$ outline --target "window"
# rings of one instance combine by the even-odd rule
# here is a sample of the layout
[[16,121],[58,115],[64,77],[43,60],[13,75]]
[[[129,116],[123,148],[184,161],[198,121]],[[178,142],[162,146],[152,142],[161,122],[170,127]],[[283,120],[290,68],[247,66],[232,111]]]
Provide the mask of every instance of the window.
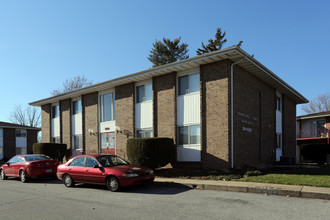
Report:
[[27,135],[27,131],[25,130],[18,130],[17,128],[16,133],[16,137],[26,137]]
[[0,159],[3,159],[3,130],[4,129],[0,128]]
[[74,135],[73,138],[73,149],[76,150],[82,150],[82,135]]
[[22,155],[27,153],[26,148],[27,147],[16,147],[16,155]]
[[95,165],[99,165],[99,164],[95,159],[90,157],[86,157],[86,163],[85,167],[94,167]]
[[282,109],[282,100],[280,96],[276,96],[276,109],[277,111],[281,111]]
[[277,143],[276,148],[277,148],[281,149],[282,147],[282,134],[277,133],[276,136],[277,142],[276,140]]
[[25,161],[21,158],[18,158],[17,162],[20,163],[20,162],[24,162]]
[[136,137],[139,138],[144,138],[153,137],[153,129],[151,128],[147,129],[138,129],[136,132]]
[[146,101],[151,101],[152,99],[152,84],[150,83],[148,84],[147,84],[139,86],[136,87],[136,102],[139,103]]
[[18,161],[18,157],[14,157],[12,158],[7,162],[11,164],[12,164],[17,162]]
[[73,115],[78,114],[82,112],[81,101],[82,100],[76,100],[78,101],[73,101],[72,105],[73,107]]
[[52,143],[60,143],[60,137],[52,137]]
[[188,126],[182,126],[178,128],[179,132],[179,145],[187,145],[200,144],[200,125],[192,125]]
[[51,114],[52,118],[55,118],[59,117],[59,105],[54,105],[53,107],[52,105]]
[[115,93],[110,93],[108,94],[107,94],[100,96],[100,114],[101,122],[112,121],[116,120],[115,119]]
[[188,75],[182,76],[178,78],[179,84],[179,95],[183,95],[191,93],[198,92],[200,91],[200,74],[190,74],[192,75]]
[[0,138],[3,137],[3,130],[4,129],[0,128]]
[[85,157],[79,157],[75,159],[70,163],[69,167],[70,166],[79,167],[84,167],[84,165]]

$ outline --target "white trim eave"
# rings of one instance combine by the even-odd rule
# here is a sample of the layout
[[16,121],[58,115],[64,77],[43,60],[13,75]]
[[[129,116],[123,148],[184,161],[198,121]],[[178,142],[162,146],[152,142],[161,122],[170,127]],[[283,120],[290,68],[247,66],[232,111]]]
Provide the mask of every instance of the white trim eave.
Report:
[[32,130],[41,131],[41,129],[40,128],[30,127],[19,127],[5,126],[0,126],[0,128],[13,129],[28,130]]
[[[268,79],[270,84],[275,88],[279,87],[283,87],[281,92],[288,95],[299,104],[308,102],[308,100],[287,84],[285,82],[240,48],[236,46],[232,46],[227,48],[208,53],[183,60],[171,63],[128,75],[89,86],[66,93],[29,103],[31,106],[40,106],[46,104],[53,103],[64,99],[73,98],[81,95],[113,88],[124,84],[147,80],[153,77],[173,72],[177,72],[184,71],[200,67],[201,65],[226,59],[231,60],[235,62],[243,57],[247,56],[247,60],[242,63],[242,67],[246,69],[253,74],[253,71],[260,71],[255,75],[261,79],[260,75],[267,74],[264,77]],[[252,71],[249,71],[249,68],[254,68],[257,67],[257,69]],[[274,85],[271,84],[275,81]]]
[[330,114],[325,114],[327,115],[323,115],[311,116],[305,116],[307,117],[302,116],[298,116],[297,119],[298,120],[312,119],[316,118],[320,118],[329,117],[330,115]]

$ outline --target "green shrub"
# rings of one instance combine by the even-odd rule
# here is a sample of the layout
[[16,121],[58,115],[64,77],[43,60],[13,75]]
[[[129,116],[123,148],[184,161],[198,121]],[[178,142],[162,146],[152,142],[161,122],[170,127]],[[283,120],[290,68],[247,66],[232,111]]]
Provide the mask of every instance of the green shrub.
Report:
[[127,152],[128,160],[133,164],[145,166],[149,167],[153,169],[162,167],[166,165],[172,161],[174,157],[174,144],[172,139],[168,138],[131,138],[127,140]]
[[36,154],[43,154],[48,156],[61,162],[63,161],[63,157],[66,155],[67,151],[67,146],[66,144],[52,143],[37,143],[33,144],[33,153]]

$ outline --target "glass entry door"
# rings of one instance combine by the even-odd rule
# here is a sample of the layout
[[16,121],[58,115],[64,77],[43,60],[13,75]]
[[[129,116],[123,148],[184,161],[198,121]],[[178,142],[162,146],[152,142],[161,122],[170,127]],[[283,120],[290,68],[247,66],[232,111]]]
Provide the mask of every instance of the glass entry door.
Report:
[[110,154],[115,155],[115,133],[113,132],[108,132],[106,133],[101,133],[101,154]]

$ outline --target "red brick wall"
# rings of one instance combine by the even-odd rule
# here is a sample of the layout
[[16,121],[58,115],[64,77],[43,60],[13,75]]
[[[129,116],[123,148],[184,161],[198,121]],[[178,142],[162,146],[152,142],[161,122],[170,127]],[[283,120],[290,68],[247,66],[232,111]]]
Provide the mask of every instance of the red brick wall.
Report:
[[122,133],[116,134],[116,154],[126,159],[127,159],[126,152],[126,145],[128,137],[134,137],[135,127],[135,111],[134,92],[135,88],[134,83],[129,83],[115,88],[115,100],[116,122],[116,126],[120,127]]
[[283,156],[287,156],[294,157],[296,156],[296,108],[296,103],[289,98],[287,96],[283,95],[283,108],[282,112],[283,122]]
[[202,155],[202,166],[206,169],[217,169],[230,166],[229,148],[230,142],[230,105],[229,101],[230,96],[229,89],[230,79],[229,81],[230,65],[229,59],[201,66],[200,69],[201,91],[201,123]]
[[177,120],[176,113],[176,73],[175,72],[153,78],[153,93],[154,115],[154,137],[167,137],[172,138],[176,143],[176,118]]
[[[82,119],[83,141],[83,145],[84,153],[87,154],[94,154],[98,153],[99,146],[98,137],[98,104],[98,94],[99,93],[96,92],[88,94],[82,96]],[[90,134],[87,129],[92,129],[94,133],[95,134]]]
[[274,161],[275,139],[275,90],[242,68],[235,64],[234,69],[234,166],[236,167],[244,165],[270,164]]
[[72,135],[72,123],[71,116],[72,112],[71,107],[71,99],[60,100],[60,132],[61,142],[65,144],[67,144],[67,149],[71,149]]
[[3,137],[4,154],[4,158],[7,159],[8,159],[16,155],[16,133],[14,128],[5,128],[3,129],[3,133],[4,139]]
[[41,106],[42,125],[42,141],[43,143],[47,143],[51,142],[51,104],[46,104]]
[[37,143],[38,139],[37,141],[38,133],[40,131],[32,130],[27,130],[27,153],[30,154],[28,153],[33,153],[33,149],[32,148],[34,143]]

